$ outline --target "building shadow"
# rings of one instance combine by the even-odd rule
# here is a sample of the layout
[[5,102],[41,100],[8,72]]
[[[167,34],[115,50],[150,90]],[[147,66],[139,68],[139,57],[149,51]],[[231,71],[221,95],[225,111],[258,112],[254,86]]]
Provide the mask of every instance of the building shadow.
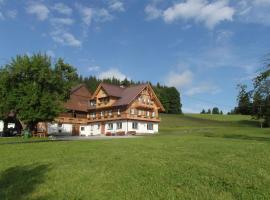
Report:
[[46,177],[46,172],[49,171],[49,165],[41,164],[43,165],[37,164],[33,164],[35,165],[18,166],[12,167],[7,169],[0,174],[0,199],[3,200],[8,199],[12,200],[39,199],[47,199],[47,198],[43,196],[33,197],[32,194],[35,190],[37,186],[38,186],[44,182]]

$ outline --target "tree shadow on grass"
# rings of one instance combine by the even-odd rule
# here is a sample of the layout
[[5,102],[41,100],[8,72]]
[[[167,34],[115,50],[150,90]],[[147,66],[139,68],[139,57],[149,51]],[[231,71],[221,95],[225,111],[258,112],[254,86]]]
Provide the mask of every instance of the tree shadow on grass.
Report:
[[[46,173],[49,169],[49,165],[41,164],[43,165],[39,165],[35,165],[17,166],[9,168],[4,171],[0,174],[0,199],[3,200],[7,199],[14,200],[35,199],[31,195],[35,191],[36,187],[44,182],[45,177]],[[36,199],[46,199],[46,197],[39,196],[35,198]]]
[[234,139],[244,140],[259,141],[270,142],[270,137],[265,137],[261,136],[263,137],[250,136],[246,135],[232,134],[219,135],[211,134],[204,134],[205,137],[214,137],[219,138]]

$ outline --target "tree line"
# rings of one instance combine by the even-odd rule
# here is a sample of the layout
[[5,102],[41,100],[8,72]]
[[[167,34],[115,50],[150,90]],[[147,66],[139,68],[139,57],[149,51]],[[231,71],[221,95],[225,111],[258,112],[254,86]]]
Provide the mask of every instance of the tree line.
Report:
[[265,60],[264,66],[256,77],[252,80],[253,84],[252,83],[253,87],[250,91],[247,86],[248,85],[242,84],[237,85],[238,91],[237,101],[237,105],[230,113],[230,114],[234,114],[251,115],[255,118],[257,119],[261,119],[264,121],[262,125],[270,127],[270,58],[269,58]]
[[[5,120],[11,116],[15,116],[30,130],[34,130],[38,122],[46,122],[53,121],[60,113],[65,111],[63,104],[69,99],[69,93],[72,87],[79,83],[85,83],[92,93],[97,87],[99,83],[104,82],[110,83],[118,85],[123,85],[128,86],[142,83],[126,79],[122,81],[115,78],[102,80],[95,77],[96,76],[82,77],[78,76],[77,70],[72,66],[60,58],[53,63],[50,57],[45,54],[38,53],[31,56],[27,55],[19,55],[14,58],[7,64],[1,67],[0,68],[0,120]],[[151,84],[161,102],[164,106],[167,113],[181,113],[181,103],[180,94],[175,87],[168,87],[160,84],[154,85]]]
[[213,107],[211,111],[210,107],[207,111],[204,109],[202,110],[200,114],[214,114],[219,115],[217,114],[223,115],[223,111],[218,108],[219,107],[214,107],[214,109]]

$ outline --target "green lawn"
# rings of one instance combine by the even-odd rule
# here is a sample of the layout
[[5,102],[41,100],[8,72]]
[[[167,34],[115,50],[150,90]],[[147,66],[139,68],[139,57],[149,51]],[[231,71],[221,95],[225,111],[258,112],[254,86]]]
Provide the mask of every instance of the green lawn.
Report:
[[141,138],[112,140],[59,142],[0,145],[1,158],[0,171],[0,199],[58,199],[140,199],[256,199],[270,199],[270,129],[259,129],[256,121],[240,116],[213,116],[189,115],[185,116],[177,115],[162,115],[162,122],[160,126],[160,134]]

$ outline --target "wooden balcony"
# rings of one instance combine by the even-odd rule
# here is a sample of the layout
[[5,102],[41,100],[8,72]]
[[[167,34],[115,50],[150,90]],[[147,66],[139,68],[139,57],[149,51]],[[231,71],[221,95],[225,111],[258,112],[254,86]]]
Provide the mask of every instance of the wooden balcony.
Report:
[[142,109],[153,110],[155,108],[153,104],[151,103],[136,102],[135,104],[134,102],[134,107],[139,108],[137,109]]
[[66,124],[64,123],[71,124],[85,124],[89,121],[88,120],[87,118],[80,118],[64,117],[60,117],[60,116],[56,118],[55,121],[59,123],[63,123]]
[[104,116],[97,115],[94,117],[91,116],[88,120],[88,123],[95,122],[104,121],[121,120],[126,119],[142,121],[147,121],[158,122],[160,121],[159,117],[146,116],[144,115],[139,116],[125,113],[120,115],[115,114]]

